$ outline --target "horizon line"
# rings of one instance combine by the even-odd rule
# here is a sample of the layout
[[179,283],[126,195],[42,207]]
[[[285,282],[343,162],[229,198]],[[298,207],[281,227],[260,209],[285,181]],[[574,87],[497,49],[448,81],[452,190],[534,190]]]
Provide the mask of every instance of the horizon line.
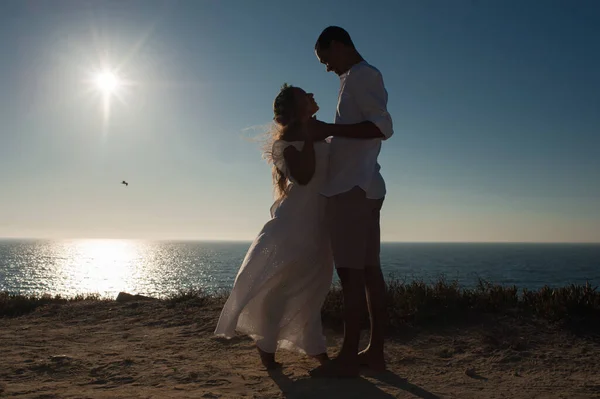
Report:
[[[0,236],[0,240],[12,241],[19,240],[45,240],[68,241],[72,240],[91,241],[95,240],[102,241],[137,241],[160,242],[193,242],[238,243],[252,243],[254,239],[214,239],[192,238],[129,238],[107,237],[30,237],[8,236]],[[512,241],[506,240],[482,241],[434,240],[429,241],[427,240],[414,241],[406,240],[397,241],[389,240],[382,240],[381,244],[600,244],[600,241]]]

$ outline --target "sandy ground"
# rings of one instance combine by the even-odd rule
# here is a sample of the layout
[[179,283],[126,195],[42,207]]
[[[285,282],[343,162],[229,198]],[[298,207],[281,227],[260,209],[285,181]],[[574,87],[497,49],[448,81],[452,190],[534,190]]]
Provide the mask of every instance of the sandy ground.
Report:
[[[53,305],[22,317],[0,319],[0,397],[39,398],[373,398],[600,398],[600,342],[596,339],[578,337],[546,326],[521,323],[515,327],[515,321],[489,322],[484,325],[407,334],[390,342],[387,348],[389,371],[352,380],[311,379],[307,372],[317,363],[300,355],[283,351],[279,356],[285,367],[279,372],[270,374],[262,369],[251,341],[241,338],[225,342],[211,337],[220,309],[215,305],[193,306],[182,304],[174,306],[162,301],[124,302],[84,302],[66,305]],[[328,332],[332,355],[339,344],[340,335]]]

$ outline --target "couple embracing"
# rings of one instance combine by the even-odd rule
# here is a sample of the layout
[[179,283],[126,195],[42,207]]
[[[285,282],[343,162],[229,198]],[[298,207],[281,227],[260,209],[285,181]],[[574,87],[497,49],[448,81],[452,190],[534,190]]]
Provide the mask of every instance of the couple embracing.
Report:
[[[299,351],[314,358],[322,364],[310,373],[316,377],[356,377],[361,366],[377,371],[384,371],[384,328],[386,323],[385,284],[380,265],[380,214],[386,190],[377,159],[383,142],[393,135],[392,121],[387,109],[387,92],[380,72],[361,57],[347,32],[340,27],[330,26],[323,31],[316,42],[315,52],[318,59],[330,71],[338,75],[341,83],[334,124],[320,122],[314,116],[319,109],[312,95],[297,87],[284,85],[274,101],[273,109],[276,128],[273,132],[273,142],[268,154],[273,166],[274,185],[277,197],[271,209],[271,216],[252,244],[237,275],[232,291],[223,309],[215,331],[215,335],[231,337],[237,332],[251,336],[254,340],[263,365],[269,369],[281,366],[275,359],[275,350],[285,348]],[[334,359],[328,358],[321,320],[321,309],[332,282],[334,264],[340,280],[344,297],[343,304],[344,336],[342,348]],[[369,312],[371,331],[368,347],[359,353],[360,324],[366,304]]]

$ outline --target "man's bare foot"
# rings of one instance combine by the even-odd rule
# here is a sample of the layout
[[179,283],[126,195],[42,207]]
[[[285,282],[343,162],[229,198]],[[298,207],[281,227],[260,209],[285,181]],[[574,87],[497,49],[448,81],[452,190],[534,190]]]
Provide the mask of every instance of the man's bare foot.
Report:
[[316,378],[355,378],[359,376],[359,365],[357,361],[350,361],[338,357],[325,363],[309,372],[310,376]]
[[257,346],[257,350],[258,350],[261,361],[264,367],[268,370],[272,370],[277,369],[282,367],[282,364],[275,361],[275,354],[273,353],[266,352],[262,350]]
[[378,372],[382,372],[386,370],[386,364],[384,358],[383,353],[375,353],[367,348],[358,354],[359,361],[360,367],[367,367],[371,370]]
[[313,356],[310,356],[316,360],[322,365],[326,363],[330,360],[327,354],[328,353],[324,353]]

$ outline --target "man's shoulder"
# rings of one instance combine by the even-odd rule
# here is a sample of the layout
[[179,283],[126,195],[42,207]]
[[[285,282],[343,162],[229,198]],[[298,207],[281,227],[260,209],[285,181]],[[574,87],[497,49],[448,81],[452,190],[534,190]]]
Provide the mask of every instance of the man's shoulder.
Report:
[[366,61],[361,61],[361,62],[355,65],[352,69],[352,74],[358,75],[369,76],[381,76],[381,74],[380,70],[371,64]]
[[379,69],[365,61],[362,61],[351,69],[350,73],[347,78],[348,81],[355,82],[352,84],[361,84],[359,83],[368,84],[373,83],[379,81],[383,79],[382,75]]

